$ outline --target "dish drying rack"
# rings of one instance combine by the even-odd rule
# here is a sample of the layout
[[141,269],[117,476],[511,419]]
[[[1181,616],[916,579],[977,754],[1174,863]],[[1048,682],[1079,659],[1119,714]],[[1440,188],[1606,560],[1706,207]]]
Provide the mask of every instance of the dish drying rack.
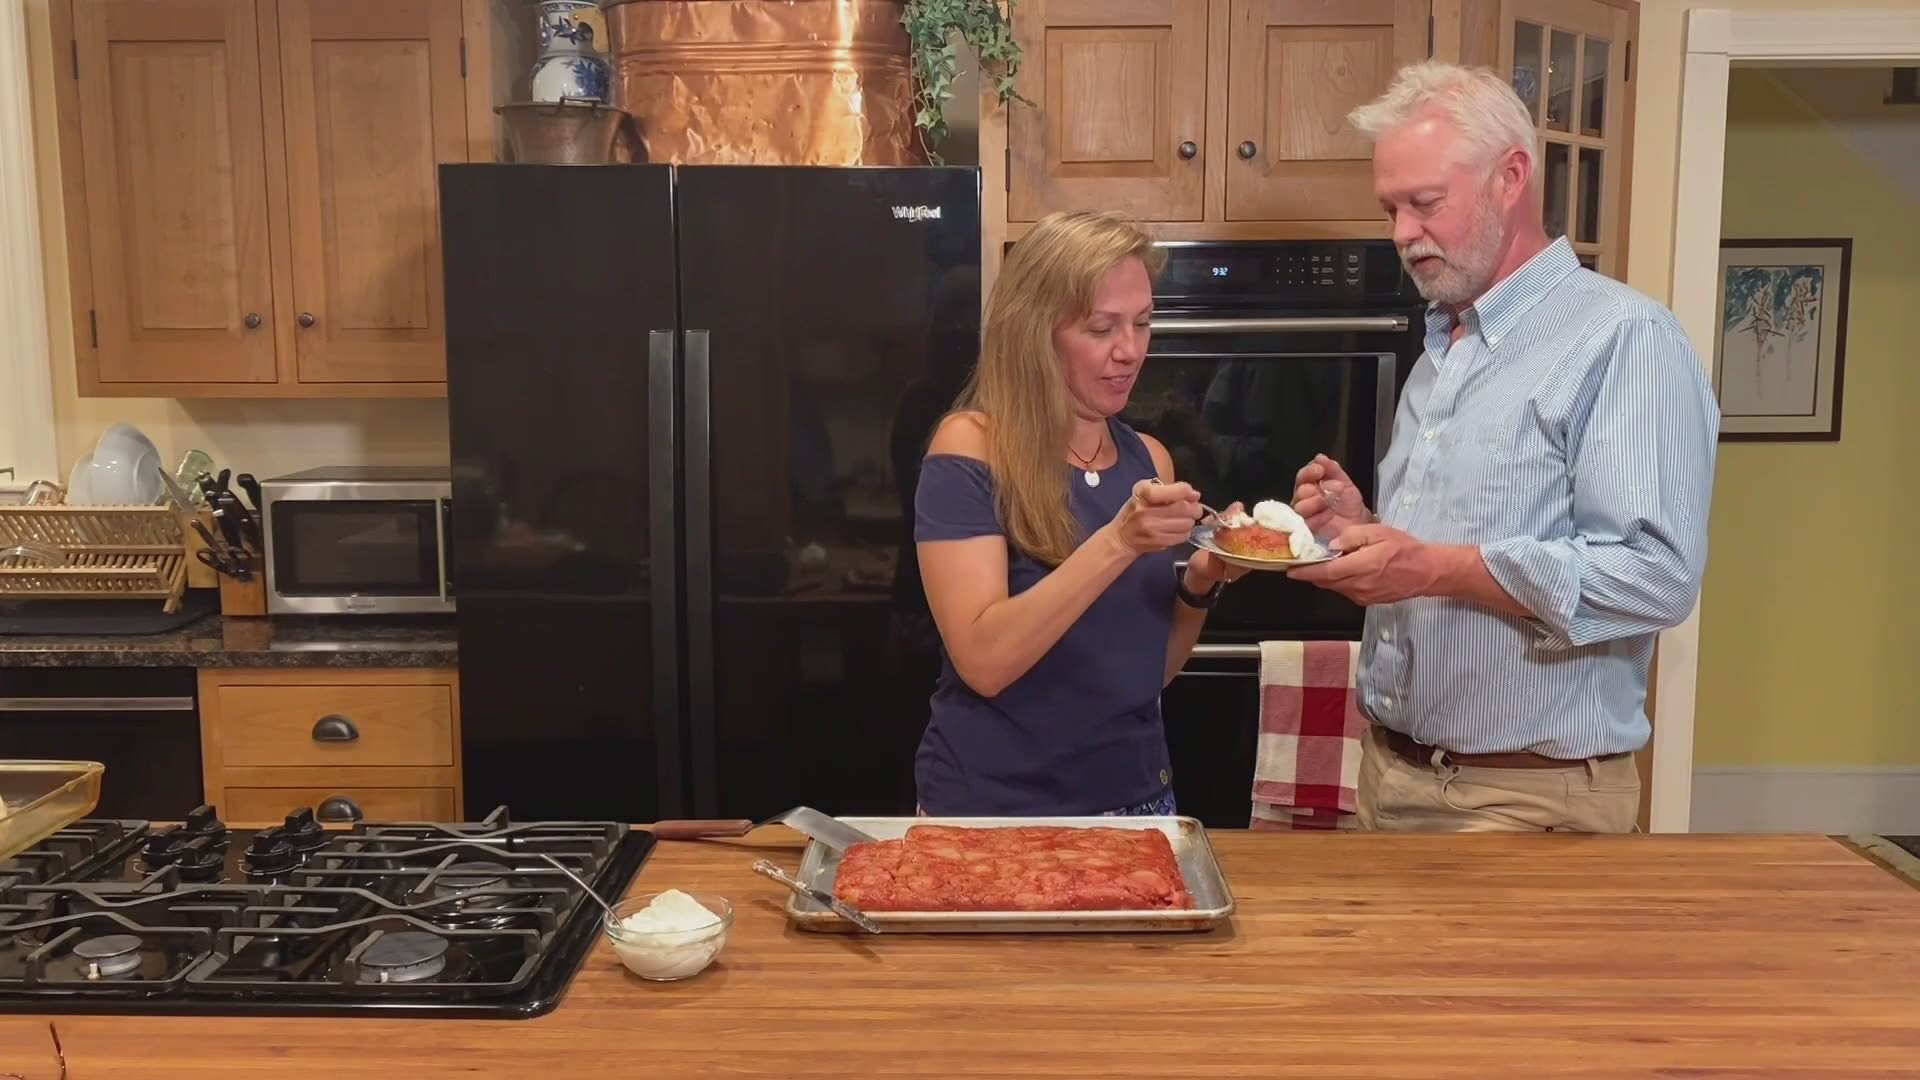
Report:
[[169,506],[54,505],[0,505],[0,597],[83,599],[154,599],[163,601],[163,610],[170,615],[178,610],[187,584],[189,558],[180,516]]

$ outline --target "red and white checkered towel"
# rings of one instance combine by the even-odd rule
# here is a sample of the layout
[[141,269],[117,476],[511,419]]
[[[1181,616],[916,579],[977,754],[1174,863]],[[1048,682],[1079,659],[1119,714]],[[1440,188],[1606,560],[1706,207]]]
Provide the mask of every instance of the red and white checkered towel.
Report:
[[1252,798],[1252,829],[1328,830],[1357,828],[1357,786],[1367,722],[1359,710],[1355,680],[1359,643],[1344,641],[1275,641],[1262,643],[1260,728]]

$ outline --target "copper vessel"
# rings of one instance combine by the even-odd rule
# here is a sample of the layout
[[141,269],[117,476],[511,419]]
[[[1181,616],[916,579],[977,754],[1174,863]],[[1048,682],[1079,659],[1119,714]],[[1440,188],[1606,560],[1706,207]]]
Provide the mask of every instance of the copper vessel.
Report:
[[646,162],[680,164],[914,165],[925,161],[914,123],[909,41],[900,22],[905,0],[610,0],[606,5],[615,105],[632,115]]

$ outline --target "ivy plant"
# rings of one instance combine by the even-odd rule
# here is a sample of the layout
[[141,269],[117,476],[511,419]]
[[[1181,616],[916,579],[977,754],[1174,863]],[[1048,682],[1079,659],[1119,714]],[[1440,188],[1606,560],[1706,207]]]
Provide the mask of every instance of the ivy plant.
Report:
[[915,87],[915,123],[930,160],[937,164],[942,160],[936,149],[949,136],[944,112],[959,67],[955,36],[968,45],[984,77],[990,78],[1002,104],[1032,104],[1017,92],[1016,79],[1021,61],[1021,49],[1014,37],[1011,15],[1014,0],[907,0],[901,20],[910,40]]

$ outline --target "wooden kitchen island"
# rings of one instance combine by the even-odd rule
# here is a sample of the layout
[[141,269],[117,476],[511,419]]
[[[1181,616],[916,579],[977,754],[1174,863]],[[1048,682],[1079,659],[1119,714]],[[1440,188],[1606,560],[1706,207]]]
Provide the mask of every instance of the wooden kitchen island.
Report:
[[846,937],[792,932],[783,919],[784,891],[748,870],[755,853],[796,868],[800,846],[792,833],[765,829],[750,840],[660,844],[635,886],[717,892],[735,900],[737,918],[721,960],[691,982],[652,985],[629,976],[602,942],[555,1013],[532,1021],[0,1016],[0,1074],[58,1080],[47,1023],[57,1026],[71,1080],[204,1080],[251,1075],[359,1080],[489,1076],[543,1078],[758,1076],[879,1077],[1324,1077],[1909,1076],[1920,1074],[1920,891],[1837,841],[1816,837],[1489,835],[1213,834],[1240,909],[1229,927],[1201,936]]

